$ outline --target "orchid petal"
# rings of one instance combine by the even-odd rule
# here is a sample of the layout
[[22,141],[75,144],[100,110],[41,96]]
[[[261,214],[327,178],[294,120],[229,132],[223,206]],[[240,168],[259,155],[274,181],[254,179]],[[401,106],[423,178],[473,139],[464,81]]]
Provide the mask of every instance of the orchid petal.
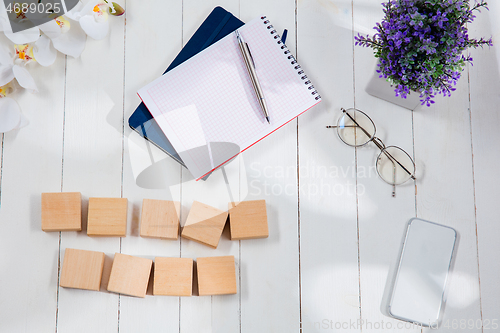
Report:
[[12,67],[14,63],[11,55],[5,48],[0,46],[0,86],[2,86],[8,83],[14,79],[14,74],[12,70]]
[[0,86],[2,86],[10,82],[14,79],[14,74],[12,69],[12,65],[8,66],[0,66]]
[[75,21],[77,21],[84,15],[82,12],[83,7],[84,9],[84,5],[82,2],[78,2],[72,9],[64,14],[67,17]]
[[20,85],[24,88],[32,92],[38,92],[38,90],[35,82],[33,78],[26,68],[22,67],[18,65],[14,65],[13,70],[15,77]]
[[18,125],[16,129],[19,129],[24,127],[28,125],[29,123],[28,119],[21,113],[20,112],[21,118],[20,123]]
[[[7,14],[2,10],[0,10],[0,31],[10,31],[13,29],[11,29]],[[2,9],[2,6],[0,6],[0,9]]]
[[33,50],[34,57],[37,62],[41,65],[46,67],[51,65],[55,62],[57,55],[57,51],[52,47],[50,39],[47,36],[43,35],[35,43]]
[[100,40],[104,39],[107,35],[109,31],[109,22],[107,21],[101,22],[97,22],[92,15],[84,15],[80,20],[80,25],[87,35],[96,40]]
[[55,20],[50,20],[50,21],[43,24],[39,26],[40,30],[51,39],[59,37],[61,34],[61,29]]
[[87,37],[86,33],[82,29],[78,23],[76,23],[71,25],[71,29],[67,32],[62,34],[58,38],[52,39],[53,47],[64,54],[69,55],[75,58],[79,57],[85,48]]
[[5,47],[1,46],[0,47],[0,65],[11,65],[14,63],[13,60],[12,56]]
[[4,32],[7,38],[8,38],[15,44],[25,44],[35,42],[40,36],[40,30],[38,27],[34,27],[15,33],[14,33],[6,31]]
[[5,6],[0,6],[0,31],[8,32],[12,32],[12,29],[8,14],[6,10],[7,3],[6,5],[4,1]]
[[92,0],[90,1],[84,5],[84,6],[81,10],[82,17],[89,14],[92,14],[93,12],[94,7],[98,5],[103,1],[101,0]]
[[0,98],[0,133],[4,133],[12,130],[18,128],[21,122],[21,117],[22,117],[18,103],[13,99],[8,97]]

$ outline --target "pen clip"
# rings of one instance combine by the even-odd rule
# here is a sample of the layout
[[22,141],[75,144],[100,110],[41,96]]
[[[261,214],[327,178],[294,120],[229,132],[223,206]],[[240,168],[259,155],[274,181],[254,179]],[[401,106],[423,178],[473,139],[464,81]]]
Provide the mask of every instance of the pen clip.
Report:
[[288,30],[286,29],[284,29],[283,34],[281,38],[281,42],[284,44],[285,44],[287,36]]
[[252,62],[253,67],[255,68],[255,63],[249,47],[247,43],[243,41],[243,40],[240,35],[238,29],[236,29],[235,32],[237,39],[238,43],[242,44],[245,50],[248,54]]
[[256,68],[256,66],[252,55],[249,47],[247,43],[246,42],[244,43],[246,50],[247,50],[251,60],[254,68]]

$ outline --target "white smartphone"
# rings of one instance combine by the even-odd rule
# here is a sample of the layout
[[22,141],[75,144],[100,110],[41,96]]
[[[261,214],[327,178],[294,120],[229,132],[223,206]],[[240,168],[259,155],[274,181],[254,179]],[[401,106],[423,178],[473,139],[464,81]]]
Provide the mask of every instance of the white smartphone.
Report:
[[388,313],[395,318],[415,323],[422,326],[434,328],[438,326],[443,307],[446,283],[448,279],[457,238],[457,232],[453,228],[416,218],[412,218],[408,223],[390,298],[388,306]]

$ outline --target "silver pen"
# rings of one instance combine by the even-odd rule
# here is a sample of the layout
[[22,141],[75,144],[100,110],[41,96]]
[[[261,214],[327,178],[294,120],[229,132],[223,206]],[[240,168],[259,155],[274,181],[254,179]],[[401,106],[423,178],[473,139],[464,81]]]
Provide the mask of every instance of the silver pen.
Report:
[[255,68],[255,64],[252,57],[247,43],[244,42],[241,37],[237,29],[235,32],[241,53],[243,58],[249,75],[257,98],[265,116],[266,119],[270,125],[269,115],[263,92],[258,79]]

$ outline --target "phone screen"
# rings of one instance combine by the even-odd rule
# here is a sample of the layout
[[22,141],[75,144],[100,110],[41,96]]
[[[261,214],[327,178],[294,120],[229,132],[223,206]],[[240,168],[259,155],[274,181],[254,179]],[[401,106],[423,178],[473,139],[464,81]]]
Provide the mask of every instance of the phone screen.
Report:
[[444,299],[445,286],[449,273],[457,236],[456,229],[420,219],[414,218],[409,221],[395,278],[388,310],[393,317],[431,327],[438,325]]

